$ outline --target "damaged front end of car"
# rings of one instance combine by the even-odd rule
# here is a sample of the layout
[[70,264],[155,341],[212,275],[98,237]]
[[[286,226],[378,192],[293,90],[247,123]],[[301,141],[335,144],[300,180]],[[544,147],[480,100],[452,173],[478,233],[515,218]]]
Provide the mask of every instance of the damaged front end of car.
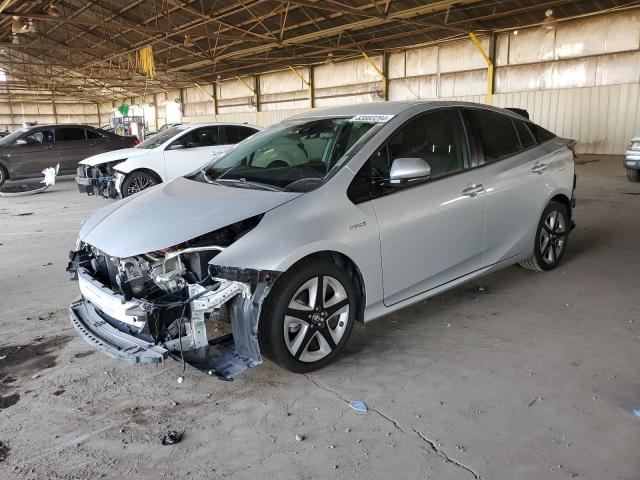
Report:
[[169,356],[218,378],[229,380],[246,369],[262,363],[258,341],[258,326],[262,305],[280,272],[232,268],[215,265],[214,258],[235,241],[257,225],[260,220],[258,216],[231,225],[170,248],[124,258],[113,257],[93,246],[80,242],[71,254],[68,270],[71,279],[78,279],[81,295],[70,304],[70,320],[77,333],[91,346],[110,356],[129,363],[163,363]]
[[117,173],[114,168],[118,164],[126,160],[122,159],[117,161],[100,164],[94,166],[88,165],[79,165],[77,170],[76,183],[81,194],[85,193],[90,196],[101,196],[105,198],[119,198],[119,193],[116,187],[116,179]]

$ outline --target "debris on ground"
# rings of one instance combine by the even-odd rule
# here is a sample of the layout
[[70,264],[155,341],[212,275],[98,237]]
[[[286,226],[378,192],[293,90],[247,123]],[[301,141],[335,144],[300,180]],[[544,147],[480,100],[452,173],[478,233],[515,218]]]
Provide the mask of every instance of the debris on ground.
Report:
[[183,434],[176,431],[168,431],[164,436],[162,440],[162,444],[165,445],[171,445],[179,443],[181,441]]
[[8,444],[7,446],[4,442],[0,441],[0,463],[4,462],[8,455],[9,449]]
[[15,404],[19,401],[20,397],[19,393],[15,393],[15,394],[3,396],[0,396],[0,409],[4,409],[14,405]]
[[300,442],[300,441],[304,440],[304,436],[298,433],[295,437],[296,441]]
[[637,410],[633,410],[633,415],[636,417],[640,418],[640,409],[635,409]]
[[368,412],[366,404],[362,401],[358,400],[354,400],[349,402],[349,407],[359,412],[366,413]]
[[530,401],[528,405],[528,408],[532,407],[534,404],[542,400],[542,398],[540,397],[536,397]]

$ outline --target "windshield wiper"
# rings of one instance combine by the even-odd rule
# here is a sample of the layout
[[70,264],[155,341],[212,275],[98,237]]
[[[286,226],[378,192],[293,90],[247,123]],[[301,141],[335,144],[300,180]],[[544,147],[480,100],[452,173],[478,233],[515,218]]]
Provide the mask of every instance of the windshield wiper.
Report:
[[241,179],[232,179],[220,178],[213,182],[217,184],[228,183],[233,184],[230,186],[235,186],[241,188],[251,188],[256,187],[264,190],[273,191],[283,191],[284,189],[270,185],[264,184],[259,182],[249,181],[243,178]]

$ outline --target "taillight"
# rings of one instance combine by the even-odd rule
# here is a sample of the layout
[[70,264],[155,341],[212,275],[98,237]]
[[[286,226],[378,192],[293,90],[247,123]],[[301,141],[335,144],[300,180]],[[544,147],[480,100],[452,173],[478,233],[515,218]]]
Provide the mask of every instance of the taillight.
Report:
[[574,159],[577,158],[577,152],[576,154],[577,145],[577,141],[573,140],[571,140],[567,146],[572,152],[573,153],[573,157]]
[[139,144],[140,142],[140,141],[137,136],[133,138],[133,145],[135,146]]

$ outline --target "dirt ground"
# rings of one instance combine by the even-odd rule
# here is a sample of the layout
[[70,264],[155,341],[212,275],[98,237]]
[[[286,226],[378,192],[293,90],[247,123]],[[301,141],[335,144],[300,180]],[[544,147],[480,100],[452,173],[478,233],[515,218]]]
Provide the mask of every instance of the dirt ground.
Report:
[[[640,420],[632,412],[640,407],[640,185],[627,182],[618,157],[584,157],[579,158],[577,226],[570,239],[564,263],[555,272],[539,274],[511,267],[354,330],[345,354],[332,366],[308,376],[288,373],[268,362],[227,383],[188,370],[182,384],[177,384],[182,366],[172,361],[163,366],[127,366],[93,351],[72,332],[66,308],[77,292],[77,285],[67,280],[65,266],[82,221],[108,200],[79,195],[71,178],[62,180],[52,192],[0,201],[0,478],[41,479],[147,478],[158,479],[193,478],[362,479],[640,479]],[[170,428],[185,432],[181,444],[162,447],[159,437]],[[347,407],[348,400],[364,400],[370,411],[364,415]]]

